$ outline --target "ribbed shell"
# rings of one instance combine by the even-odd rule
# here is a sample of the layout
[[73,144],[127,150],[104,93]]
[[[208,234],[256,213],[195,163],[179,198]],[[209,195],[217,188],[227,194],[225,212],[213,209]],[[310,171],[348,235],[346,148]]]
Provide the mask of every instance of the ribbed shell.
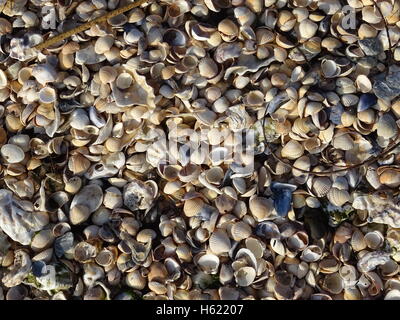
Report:
[[251,235],[252,231],[252,228],[247,223],[240,221],[232,225],[231,232],[232,239],[233,239],[236,241],[240,241],[247,238]]
[[210,237],[209,242],[209,246],[212,252],[218,255],[225,253],[230,251],[231,247],[231,243],[229,238],[225,231],[221,229],[216,229],[218,230],[214,231]]

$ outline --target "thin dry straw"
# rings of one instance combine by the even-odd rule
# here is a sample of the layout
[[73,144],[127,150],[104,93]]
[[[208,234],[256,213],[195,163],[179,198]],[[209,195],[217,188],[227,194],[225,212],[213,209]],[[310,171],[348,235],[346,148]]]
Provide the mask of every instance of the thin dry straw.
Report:
[[102,16],[88,22],[65,32],[50,38],[42,43],[38,44],[34,48],[40,51],[55,44],[64,40],[76,34],[84,31],[88,29],[94,25],[100,23],[105,22],[109,19],[132,9],[141,5],[149,1],[147,0],[138,0],[120,8],[114,10]]

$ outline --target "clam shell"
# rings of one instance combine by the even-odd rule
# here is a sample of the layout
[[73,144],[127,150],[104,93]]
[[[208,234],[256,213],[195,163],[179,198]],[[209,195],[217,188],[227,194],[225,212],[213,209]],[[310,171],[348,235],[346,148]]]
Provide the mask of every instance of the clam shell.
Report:
[[333,187],[333,188],[330,189],[327,195],[327,197],[332,204],[340,207],[350,200],[350,195],[346,190],[342,190]]
[[322,287],[329,292],[333,294],[338,294],[343,291],[344,287],[343,281],[338,272],[335,273],[326,275],[324,279]]
[[365,240],[364,235],[361,231],[357,229],[354,232],[351,239],[351,245],[353,250],[355,251],[359,251],[364,250],[367,246],[367,244]]
[[193,198],[195,199],[190,199],[185,201],[184,205],[183,210],[186,216],[191,217],[198,215],[200,213],[204,206],[205,205],[203,200],[199,198]]
[[25,154],[23,150],[19,146],[12,144],[5,144],[1,147],[0,152],[2,157],[9,163],[18,163],[22,161],[25,157]]
[[287,158],[293,160],[300,158],[303,154],[304,153],[304,149],[302,145],[298,142],[294,140],[291,140],[282,148],[281,152],[281,156],[285,158]]
[[382,246],[384,241],[384,237],[381,232],[377,231],[373,231],[365,234],[364,238],[366,245],[370,248],[374,250],[376,250]]
[[237,285],[241,287],[246,287],[252,284],[255,279],[256,275],[256,270],[255,272],[254,268],[248,267],[243,267],[234,273]]
[[142,276],[141,272],[139,270],[135,270],[131,272],[130,272],[126,275],[125,282],[128,286],[136,290],[143,290],[146,286],[147,282],[146,278]]
[[253,196],[249,201],[249,207],[250,211],[257,221],[261,221],[270,216],[273,212],[274,208],[272,199],[269,199],[261,197],[257,197]]
[[321,62],[321,70],[324,77],[329,78],[335,77],[339,75],[340,73],[340,67],[338,67],[336,63],[332,60],[330,60],[326,59]]
[[400,300],[400,290],[394,289],[395,290],[391,290],[387,292],[384,298],[384,300]]
[[252,231],[251,226],[248,225],[248,224],[241,221],[237,222],[238,223],[233,224],[230,230],[231,235],[232,239],[236,241],[240,241],[244,239],[246,239],[251,235]]
[[43,87],[39,92],[39,101],[43,103],[49,104],[55,102],[57,98],[56,92],[55,89],[54,89],[50,87]]
[[286,251],[285,247],[281,240],[277,238],[272,238],[270,242],[271,249],[276,253],[279,255],[284,256]]
[[322,258],[322,250],[319,246],[315,245],[310,245],[302,251],[300,258],[302,260],[306,262],[315,262]]
[[333,146],[337,149],[344,150],[344,151],[353,149],[354,148],[354,144],[353,140],[349,134],[345,133],[341,134],[336,134],[333,139]]
[[219,268],[220,260],[217,255],[211,254],[205,254],[200,257],[197,262],[200,268],[205,272],[211,274],[215,274]]
[[313,37],[317,31],[318,27],[318,24],[308,19],[305,19],[299,23],[299,34],[302,39],[309,39]]
[[329,190],[330,190],[332,185],[332,181],[327,177],[318,177],[313,180],[312,188],[314,192],[317,197],[323,197],[328,194]]
[[221,229],[216,229],[211,235],[209,239],[209,243],[210,249],[214,254],[219,255],[230,251],[231,247],[231,241],[230,241],[228,236],[225,231]]
[[103,198],[103,194],[102,190],[100,186],[95,184],[91,184],[82,188],[79,193],[75,195],[71,203],[71,209],[77,205],[83,205],[87,207],[90,214],[91,213],[95,211],[99,208],[102,203]]
[[395,119],[390,114],[386,113],[380,117],[377,123],[377,132],[378,136],[388,139],[393,138],[398,132],[398,128]]

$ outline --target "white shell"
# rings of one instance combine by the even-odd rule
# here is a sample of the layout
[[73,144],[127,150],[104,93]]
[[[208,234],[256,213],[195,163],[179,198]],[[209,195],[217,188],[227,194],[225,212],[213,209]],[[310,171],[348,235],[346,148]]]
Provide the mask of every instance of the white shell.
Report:
[[25,153],[24,152],[19,146],[12,144],[6,144],[1,147],[0,152],[2,157],[9,163],[18,163],[22,161],[25,157]]
[[212,234],[209,240],[209,245],[211,250],[214,254],[219,255],[230,251],[231,247],[231,243],[228,236],[225,231],[221,229],[216,229]]
[[256,275],[256,272],[254,268],[250,267],[243,267],[234,273],[234,274],[236,281],[237,284],[242,287],[246,287],[252,284],[255,279]]

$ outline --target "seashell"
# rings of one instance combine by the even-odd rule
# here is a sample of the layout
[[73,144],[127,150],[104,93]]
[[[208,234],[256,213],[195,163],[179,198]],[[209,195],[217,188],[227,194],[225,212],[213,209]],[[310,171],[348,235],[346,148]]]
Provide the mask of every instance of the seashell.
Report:
[[94,49],[95,53],[100,55],[105,53],[109,51],[112,47],[114,43],[114,39],[113,37],[109,35],[104,35],[106,36],[99,37],[96,41],[94,47]]
[[225,231],[221,229],[216,229],[211,235],[209,239],[209,243],[210,249],[214,254],[219,255],[230,251],[231,247],[231,243],[228,236]]
[[135,270],[131,272],[130,272],[126,275],[125,282],[128,286],[136,290],[143,290],[146,286],[147,282],[146,278],[142,276],[141,272],[139,270]]
[[391,290],[387,292],[384,298],[384,300],[400,300],[400,290],[394,289],[395,290]]
[[273,203],[272,199],[268,199],[266,198],[254,196],[250,198],[249,203],[249,207],[250,211],[257,221],[261,221],[267,218],[272,215],[273,211]]
[[96,247],[84,241],[79,243],[75,246],[74,253],[74,259],[82,263],[86,263],[90,261],[96,256],[97,252]]
[[235,288],[225,287],[221,287],[218,289],[218,293],[221,300],[238,300],[239,298],[239,291]]
[[145,210],[150,209],[153,203],[154,198],[158,195],[158,188],[156,184],[151,180],[144,182],[135,179],[124,186],[123,198],[124,200],[124,205],[128,207],[131,211],[141,210]]
[[365,93],[360,96],[360,97],[357,108],[357,111],[360,112],[364,111],[376,105],[377,101],[377,97],[373,94],[367,93]]
[[319,246],[315,245],[310,245],[302,251],[300,258],[302,260],[309,263],[318,261],[322,256],[322,250]]
[[198,215],[201,212],[205,205],[203,200],[199,198],[193,198],[195,199],[190,199],[185,201],[184,205],[183,210],[186,216],[191,217]]
[[34,232],[41,230],[44,226],[48,224],[49,220],[47,213],[33,212],[33,208],[30,208],[27,204],[13,196],[11,191],[2,189],[0,191],[0,226],[4,233],[5,233],[12,239],[24,245],[30,244]]
[[276,238],[272,238],[270,242],[271,249],[276,253],[279,255],[284,256],[286,251],[285,247],[281,241],[280,239]]
[[244,239],[246,239],[251,235],[252,231],[251,226],[241,221],[238,222],[233,224],[230,230],[231,235],[232,239],[236,241],[240,241]]
[[157,236],[155,231],[151,229],[143,229],[138,233],[136,237],[137,241],[144,243],[150,242],[154,240],[156,237]]
[[316,196],[319,197],[323,197],[328,194],[329,190],[330,190],[332,185],[332,181],[329,178],[325,177],[318,177],[313,180],[312,188],[315,193]]
[[242,267],[234,273],[235,279],[238,286],[242,287],[246,287],[250,285],[254,282],[256,275],[256,271],[253,269],[255,268],[247,267]]
[[[82,155],[76,154],[78,155],[71,156],[68,162],[68,168],[75,174],[82,174],[88,170],[90,166],[91,162],[85,157]],[[75,182],[78,183],[79,185],[79,182]]]
[[215,274],[219,268],[220,260],[217,255],[211,254],[204,254],[206,255],[202,255],[197,262],[201,269],[205,272],[209,274]]
[[379,266],[378,268],[383,277],[390,277],[398,273],[399,269],[399,265],[393,260],[391,260],[389,261],[383,265]]
[[22,161],[25,157],[25,153],[24,152],[18,145],[12,144],[5,144],[1,147],[0,152],[2,157],[9,163],[18,163]]
[[281,152],[281,156],[288,159],[293,160],[300,158],[303,154],[304,153],[304,149],[302,145],[298,142],[294,140],[290,140],[282,149]]
[[[309,171],[311,167],[311,163],[309,157],[307,156],[303,156],[299,158],[293,163],[294,168],[295,167],[306,171]],[[306,174],[298,170],[294,169],[292,169],[293,176],[295,176],[295,180],[299,183],[301,184],[305,183],[308,177],[308,174]]]
[[256,227],[255,232],[257,236],[264,237],[267,239],[275,238],[279,238],[280,236],[280,232],[278,227],[275,223],[267,221],[266,221],[259,223]]
[[117,208],[122,206],[123,202],[122,197],[122,195],[118,188],[114,187],[111,187],[107,189],[106,188],[105,193],[103,203],[106,208],[113,209]]
[[340,74],[341,70],[333,60],[330,60],[326,59],[321,62],[321,70],[324,77],[328,78],[332,78],[337,76]]
[[368,272],[374,270],[377,266],[382,265],[383,265],[389,261],[390,261],[390,255],[386,253],[379,251],[375,251],[373,252],[369,252],[364,255],[358,260],[357,267],[360,272]]
[[103,249],[96,255],[95,259],[96,263],[102,266],[110,266],[114,261],[114,257],[115,259],[113,252],[107,249]]
[[115,81],[118,75],[118,74],[117,70],[113,67],[109,66],[103,66],[99,71],[99,80],[104,84],[110,83]]
[[77,224],[81,223],[85,221],[89,218],[90,214],[99,208],[102,202],[103,198],[103,192],[99,185],[92,184],[84,187],[74,197],[71,203],[71,207],[70,218],[72,224]]
[[354,232],[351,239],[351,245],[353,250],[355,251],[359,251],[364,250],[367,246],[367,242],[366,244],[365,238],[363,233],[357,229]]
[[216,76],[218,72],[218,68],[214,61],[212,59],[208,58],[204,58],[199,61],[199,65],[198,66],[200,75],[208,79],[210,79]]
[[377,123],[377,135],[386,139],[389,139],[394,137],[398,132],[398,131],[395,119],[390,115],[390,114],[386,113],[380,117]]
[[287,268],[289,272],[293,274],[299,279],[300,279],[304,278],[307,274],[309,270],[309,268],[308,264],[303,261],[299,264],[289,264]]
[[55,69],[49,64],[37,64],[32,70],[32,75],[40,84],[45,85],[48,83],[56,81],[57,77],[57,73]]
[[332,187],[327,194],[327,197],[332,204],[339,207],[343,206],[346,202],[350,201],[350,194],[345,190],[341,190],[337,188],[333,187]]
[[298,231],[294,234],[287,239],[287,244],[289,248],[293,250],[300,251],[304,249],[308,244],[308,237],[307,233]]
[[376,250],[382,246],[384,241],[384,236],[378,231],[373,231],[365,234],[364,238],[366,245],[370,248],[374,250]]
[[333,294],[338,294],[343,291],[344,287],[343,281],[339,274],[339,273],[336,272],[331,274],[326,275],[323,281],[322,287],[329,292]]
[[39,92],[39,101],[47,104],[55,102],[57,97],[56,95],[56,91],[53,88],[49,87],[43,87]]
[[294,185],[282,183],[272,182],[271,187],[270,186],[272,193],[273,191],[274,199],[274,205],[275,209],[279,216],[286,216],[288,213],[291,207],[292,194],[295,189],[298,188]]
[[32,250],[36,251],[37,252],[46,249],[51,245],[54,240],[54,238],[53,234],[51,230],[40,230],[32,239],[31,246]]
[[6,300],[25,300],[24,298],[28,295],[28,291],[26,287],[21,284],[20,285],[14,286],[10,288],[7,292],[6,296]]
[[380,183],[392,187],[398,187],[400,184],[400,173],[399,171],[394,169],[381,167],[382,168],[378,168],[378,174]]
[[[358,75],[356,79],[356,85],[360,92],[361,91],[363,93],[367,93],[371,91],[372,89],[372,84],[368,77],[364,75]],[[365,107],[365,102],[363,102],[362,107],[359,109],[364,109]],[[360,111],[364,111],[362,110],[357,110]],[[365,97],[364,99],[366,99]]]
[[118,88],[122,90],[127,89],[132,85],[133,80],[132,76],[129,73],[125,72],[121,72],[117,77],[115,81]]
[[313,37],[317,31],[318,27],[318,25],[312,21],[308,19],[305,19],[300,22],[298,27],[299,29],[299,34],[302,39],[309,39]]

